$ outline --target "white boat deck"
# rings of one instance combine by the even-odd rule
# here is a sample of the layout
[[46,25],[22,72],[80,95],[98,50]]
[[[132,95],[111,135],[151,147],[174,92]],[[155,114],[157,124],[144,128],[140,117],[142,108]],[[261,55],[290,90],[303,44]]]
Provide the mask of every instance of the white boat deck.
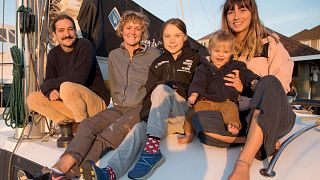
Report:
[[[187,145],[179,145],[176,140],[176,135],[171,135],[161,142],[161,150],[165,158],[165,163],[155,171],[155,172],[149,179],[154,180],[172,179],[179,180],[198,180],[202,179],[209,180],[225,180],[231,172],[237,157],[241,149],[240,147],[227,149],[223,148],[217,148],[201,144],[195,137],[193,142]],[[320,162],[320,133],[319,129],[312,129],[300,136],[287,146],[280,157],[275,167],[276,176],[272,178],[267,178],[260,175],[259,170],[267,166],[271,158],[263,161],[254,160],[251,170],[251,180],[267,179],[282,180],[319,180]],[[42,165],[50,167],[58,160],[64,149],[56,147],[56,140],[52,139],[48,142],[42,142],[39,139],[35,140],[27,140],[22,142],[16,152],[16,154]],[[4,121],[0,121],[0,148],[10,151],[13,151],[17,141],[10,138],[14,135],[14,130],[5,126]],[[314,123],[313,115],[308,115],[298,114],[294,128],[282,141],[306,125]],[[99,166],[104,167],[113,152],[110,152],[98,162]],[[126,175],[119,179],[128,179]],[[305,118],[309,120],[301,120]]]

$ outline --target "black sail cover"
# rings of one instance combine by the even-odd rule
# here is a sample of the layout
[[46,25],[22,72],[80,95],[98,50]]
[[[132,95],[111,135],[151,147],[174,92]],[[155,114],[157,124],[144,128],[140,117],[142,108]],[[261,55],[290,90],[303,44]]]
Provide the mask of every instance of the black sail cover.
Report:
[[[97,56],[107,57],[110,51],[118,47],[123,40],[117,36],[115,30],[116,26],[119,21],[119,15],[122,15],[124,11],[129,10],[137,11],[142,12],[147,15],[150,21],[149,31],[150,37],[147,43],[152,46],[156,46],[160,43],[160,39],[159,35],[163,21],[140,6],[136,3],[131,0],[83,0],[77,19],[83,36],[88,39],[92,42],[95,48]],[[201,55],[208,55],[207,49],[199,43],[193,39],[189,37],[189,39],[193,48],[198,50]]]

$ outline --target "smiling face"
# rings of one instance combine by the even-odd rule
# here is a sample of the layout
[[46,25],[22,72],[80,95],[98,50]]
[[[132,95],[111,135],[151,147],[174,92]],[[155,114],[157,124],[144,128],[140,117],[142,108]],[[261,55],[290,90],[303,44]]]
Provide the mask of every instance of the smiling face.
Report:
[[177,59],[177,57],[182,51],[183,45],[187,38],[186,34],[182,32],[179,28],[172,24],[169,24],[164,28],[163,33],[163,38],[162,36],[164,48],[171,53],[171,55],[175,58],[173,59]]
[[135,49],[139,48],[140,45],[139,44],[141,40],[142,36],[142,24],[137,22],[130,21],[126,23],[125,23],[123,27],[122,35],[124,40],[124,46],[128,49]]
[[77,37],[76,32],[76,30],[72,22],[68,19],[61,19],[63,20],[58,20],[55,24],[55,32],[53,32],[54,39],[58,42],[64,51],[69,52],[73,50],[74,43]]
[[227,11],[227,21],[228,25],[230,28],[235,34],[237,38],[243,40],[247,34],[248,33],[251,21],[251,12],[245,7],[240,7],[236,4],[235,3],[234,9],[231,9]]
[[211,63],[215,65],[218,68],[222,67],[222,66],[228,62],[232,54],[232,42],[230,41],[218,41],[213,44],[211,49],[210,52],[211,52],[210,59]]

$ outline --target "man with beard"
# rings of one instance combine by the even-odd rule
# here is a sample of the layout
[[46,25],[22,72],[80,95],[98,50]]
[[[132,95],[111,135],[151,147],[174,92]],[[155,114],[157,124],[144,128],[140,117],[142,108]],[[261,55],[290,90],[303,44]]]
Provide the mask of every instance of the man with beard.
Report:
[[[56,17],[52,23],[52,29],[53,37],[59,44],[50,51],[48,55],[46,69],[46,74],[44,82],[40,86],[40,92],[34,92],[29,95],[27,99],[27,103],[29,108],[48,118],[54,122],[64,127],[72,122],[80,123],[85,118],[93,116],[107,107],[110,100],[110,94],[106,88],[103,79],[92,45],[88,40],[83,38],[77,39],[75,24],[72,18],[66,15],[62,14]],[[67,139],[58,139],[58,147],[65,147],[72,138]],[[68,134],[70,135],[70,126],[67,127]]]

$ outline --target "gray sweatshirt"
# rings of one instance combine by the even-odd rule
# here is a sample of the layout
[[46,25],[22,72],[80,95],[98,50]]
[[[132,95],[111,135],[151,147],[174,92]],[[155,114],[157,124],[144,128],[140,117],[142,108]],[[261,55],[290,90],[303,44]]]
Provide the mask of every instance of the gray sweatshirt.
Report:
[[124,107],[133,106],[137,105],[141,103],[146,94],[146,87],[145,87],[148,76],[149,68],[152,62],[160,55],[160,51],[154,48],[150,47],[145,47],[135,50],[134,54],[131,59],[128,52],[122,44],[119,48],[112,50],[109,54],[108,73],[109,81],[111,92],[112,100],[114,105]]

